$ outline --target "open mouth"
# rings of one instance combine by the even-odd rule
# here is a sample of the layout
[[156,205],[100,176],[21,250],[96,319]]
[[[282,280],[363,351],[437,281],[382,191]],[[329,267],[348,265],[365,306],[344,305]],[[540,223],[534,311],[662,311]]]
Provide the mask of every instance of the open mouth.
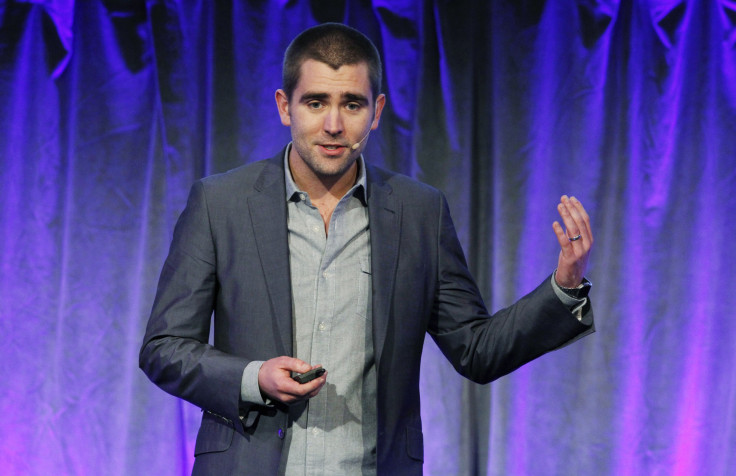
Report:
[[342,152],[347,146],[340,144],[320,144],[320,146],[324,152],[330,154],[330,155],[334,155]]

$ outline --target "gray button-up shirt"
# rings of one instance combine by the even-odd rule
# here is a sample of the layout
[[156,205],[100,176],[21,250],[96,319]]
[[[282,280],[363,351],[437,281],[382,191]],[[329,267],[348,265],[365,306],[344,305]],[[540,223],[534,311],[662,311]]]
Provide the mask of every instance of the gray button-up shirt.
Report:
[[361,157],[357,182],[338,203],[331,217],[327,235],[320,212],[311,202],[308,194],[298,189],[289,170],[287,149],[285,163],[288,235],[293,305],[294,356],[313,365],[320,364],[328,370],[327,383],[316,397],[291,407],[282,468],[287,475],[358,474],[375,474],[376,422],[376,387],[371,318],[370,230],[366,197],[366,176]]

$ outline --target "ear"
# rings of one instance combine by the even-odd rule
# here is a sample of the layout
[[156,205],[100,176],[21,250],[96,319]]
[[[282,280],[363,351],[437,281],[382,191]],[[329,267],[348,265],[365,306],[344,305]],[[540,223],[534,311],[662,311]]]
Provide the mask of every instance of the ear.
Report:
[[379,94],[376,100],[374,118],[371,126],[371,130],[375,130],[378,127],[382,111],[384,107],[386,102],[386,98],[385,94]]
[[275,93],[275,98],[279,114],[282,124],[286,126],[290,126],[291,122],[289,112],[289,100],[286,92],[279,88]]

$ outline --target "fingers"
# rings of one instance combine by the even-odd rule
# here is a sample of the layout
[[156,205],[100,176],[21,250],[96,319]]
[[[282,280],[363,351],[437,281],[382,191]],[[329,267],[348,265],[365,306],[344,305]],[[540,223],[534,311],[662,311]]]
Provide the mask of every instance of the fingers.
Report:
[[566,234],[559,222],[555,221],[553,224],[553,229],[555,233],[559,243],[560,247],[564,250],[571,246]]
[[310,382],[300,384],[292,379],[292,372],[305,373],[314,367],[305,362],[295,358],[283,356],[266,361],[261,367],[258,374],[258,381],[261,391],[271,398],[286,404],[291,404],[315,396],[326,382],[326,373]]
[[284,382],[283,389],[285,394],[286,394],[298,401],[311,398],[317,395],[326,382],[326,371],[323,375],[303,384],[298,383],[289,376],[288,381]]
[[[593,241],[593,237],[590,225],[590,219],[581,202],[574,197],[570,198],[563,194],[558,205],[558,211],[564,224],[566,237],[568,241],[568,246],[561,241],[560,244],[564,249],[576,248],[581,250],[591,247]],[[556,235],[559,230],[555,229]],[[574,239],[579,236],[580,238]],[[560,239],[558,234],[558,240]]]

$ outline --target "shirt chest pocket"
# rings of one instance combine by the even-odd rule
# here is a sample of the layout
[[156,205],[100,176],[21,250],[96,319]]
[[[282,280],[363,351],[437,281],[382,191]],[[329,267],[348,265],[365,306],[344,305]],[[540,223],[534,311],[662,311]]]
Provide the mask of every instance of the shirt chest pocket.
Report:
[[371,315],[372,299],[371,300],[372,290],[372,280],[370,256],[360,257],[360,271],[357,275],[357,293],[355,301],[356,307],[356,314],[361,317],[365,318]]

